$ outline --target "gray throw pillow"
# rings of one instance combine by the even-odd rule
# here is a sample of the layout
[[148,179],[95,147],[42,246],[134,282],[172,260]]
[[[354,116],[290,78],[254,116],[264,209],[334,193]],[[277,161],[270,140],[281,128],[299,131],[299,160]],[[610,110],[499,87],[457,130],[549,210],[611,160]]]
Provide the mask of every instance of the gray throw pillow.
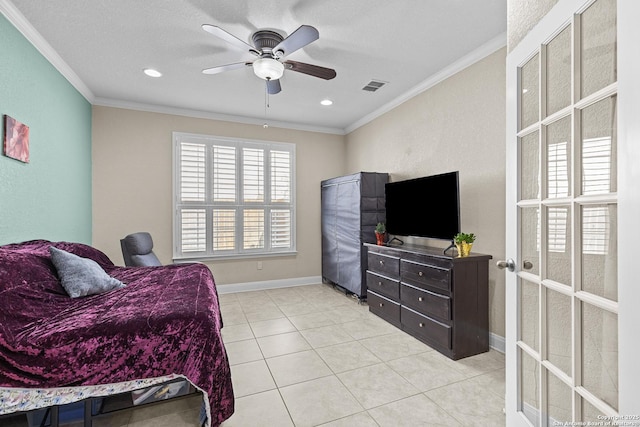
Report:
[[94,261],[87,258],[83,258],[71,253],[58,249],[54,247],[50,247],[51,259],[56,269],[62,285],[71,298],[75,298],[104,292],[125,287],[122,282],[110,276]]

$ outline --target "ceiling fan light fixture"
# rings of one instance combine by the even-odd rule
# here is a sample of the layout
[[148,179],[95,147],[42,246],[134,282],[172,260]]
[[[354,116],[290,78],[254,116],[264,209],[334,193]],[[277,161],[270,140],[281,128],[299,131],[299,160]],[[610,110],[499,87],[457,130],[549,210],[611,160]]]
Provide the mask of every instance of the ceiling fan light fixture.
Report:
[[284,65],[280,62],[272,58],[260,58],[253,62],[253,70],[256,76],[264,80],[276,80],[281,78],[284,72]]

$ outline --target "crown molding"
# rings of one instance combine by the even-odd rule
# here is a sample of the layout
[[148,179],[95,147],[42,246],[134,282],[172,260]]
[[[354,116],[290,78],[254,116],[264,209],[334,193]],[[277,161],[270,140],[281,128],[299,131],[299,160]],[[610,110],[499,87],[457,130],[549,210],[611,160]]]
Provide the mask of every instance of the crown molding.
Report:
[[[126,109],[147,112],[173,115],[214,120],[237,123],[262,126],[266,123],[264,118],[260,118],[244,116],[229,115],[197,110],[188,109],[150,104],[139,103],[99,97],[94,99],[92,104],[96,106],[101,106]],[[344,129],[308,125],[282,121],[278,121],[267,119],[266,122],[269,128],[280,128],[303,131],[341,135],[345,135]]]
[[369,114],[363,117],[345,128],[345,133],[348,134],[388,112],[412,98],[431,88],[445,80],[493,53],[507,45],[507,33],[503,32],[485,44],[433,75],[404,94],[391,101]]

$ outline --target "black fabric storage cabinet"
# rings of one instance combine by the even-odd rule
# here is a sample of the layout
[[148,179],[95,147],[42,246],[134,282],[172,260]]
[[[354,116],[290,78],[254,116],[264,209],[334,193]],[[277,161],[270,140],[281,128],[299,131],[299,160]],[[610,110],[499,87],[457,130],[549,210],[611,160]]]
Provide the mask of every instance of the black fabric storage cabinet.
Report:
[[388,181],[388,173],[359,172],[355,174],[326,180],[321,182],[322,236],[322,275],[324,281],[337,285],[354,294],[361,299],[366,299],[367,291],[365,272],[367,268],[367,252],[362,243],[375,243],[375,228],[378,222],[385,222],[385,185]]

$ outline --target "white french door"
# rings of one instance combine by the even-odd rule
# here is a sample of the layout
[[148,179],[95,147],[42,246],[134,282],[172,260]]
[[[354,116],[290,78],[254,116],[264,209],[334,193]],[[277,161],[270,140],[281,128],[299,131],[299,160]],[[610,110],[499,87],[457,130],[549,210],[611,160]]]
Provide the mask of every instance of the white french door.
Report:
[[640,329],[639,306],[633,307],[627,298],[640,302],[640,266],[633,269],[633,257],[628,255],[637,244],[627,238],[633,236],[640,241],[639,227],[640,183],[635,190],[632,183],[640,172],[640,156],[630,160],[626,155],[639,155],[639,117],[632,115],[640,101],[630,96],[638,91],[638,55],[638,29],[640,13],[634,0],[561,0],[507,57],[507,257],[512,258],[501,265],[511,268],[506,281],[506,393],[507,426],[585,425],[589,422],[605,424],[621,416],[638,417],[633,425],[640,426],[640,372],[639,339],[632,340],[634,327]]

